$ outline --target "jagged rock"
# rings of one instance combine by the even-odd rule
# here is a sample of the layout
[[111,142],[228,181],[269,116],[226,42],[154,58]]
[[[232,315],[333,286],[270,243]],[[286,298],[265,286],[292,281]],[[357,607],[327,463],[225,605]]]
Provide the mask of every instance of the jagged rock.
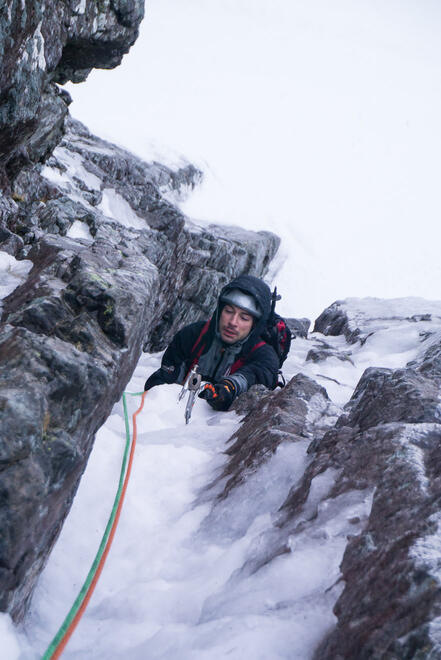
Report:
[[[233,495],[269,462],[281,443],[310,440],[304,474],[295,483],[273,520],[273,526],[258,538],[240,571],[241,579],[254,574],[284,554],[294,552],[299,543],[304,552],[305,538],[342,543],[341,579],[337,573],[324,596],[335,603],[336,626],[329,631],[315,652],[314,660],[441,658],[439,619],[441,608],[441,584],[439,578],[439,539],[441,535],[441,416],[439,407],[441,338],[436,323],[433,331],[414,331],[409,324],[420,323],[424,329],[433,322],[421,314],[417,305],[415,314],[397,314],[389,323],[407,327],[418,354],[406,367],[398,369],[372,367],[365,370],[351,398],[337,420],[336,411],[316,383],[299,373],[283,391],[273,393],[249,392],[237,406],[241,415],[249,405],[249,412],[229,444],[225,468],[211,487],[214,504],[206,524],[213,520],[212,529],[222,525],[223,504],[227,498],[236,503]],[[379,315],[370,322],[366,315],[362,330],[379,328]],[[260,488],[271,488],[271,484],[262,483],[262,479],[256,482]],[[434,319],[437,305],[433,302],[431,315]],[[388,328],[382,314],[380,326]],[[204,616],[210,618],[209,603]],[[385,301],[384,311],[388,312],[389,301]],[[339,351],[329,345],[328,352]],[[319,404],[315,415],[313,402]],[[402,308],[410,309],[408,300]]]
[[[439,303],[417,298],[413,298],[382,300],[375,298],[349,298],[342,301],[337,301],[327,308],[315,321],[314,331],[330,336],[344,335],[349,344],[359,342],[363,344],[373,333],[394,323],[415,323],[421,321],[431,321],[432,317],[440,318],[441,311]],[[409,305],[410,301],[414,310],[413,314],[409,316]]]
[[[304,511],[314,480],[330,468],[336,476],[334,485],[323,500],[330,503],[346,493],[357,492],[373,493],[372,509],[361,533],[350,538],[341,567],[345,586],[335,608],[339,623],[315,653],[315,660],[367,658],[439,657],[441,647],[433,622],[437,620],[441,605],[441,589],[438,578],[438,552],[431,549],[439,531],[441,484],[439,469],[441,462],[441,431],[439,405],[440,380],[425,377],[419,372],[409,369],[367,369],[344,413],[333,429],[311,446],[313,460],[300,483],[292,491],[281,509],[278,525],[292,538],[303,529]],[[282,543],[272,553],[283,552]]]
[[4,227],[0,227],[0,250],[8,253],[14,256],[23,248],[23,240],[17,235],[11,232]]
[[309,319],[305,318],[298,319],[292,318],[287,318],[286,321],[287,324],[292,333],[293,337],[298,337],[307,338],[309,329],[311,322]]
[[11,181],[25,164],[45,159],[59,137],[66,108],[66,96],[57,92],[54,82],[83,81],[93,67],[111,68],[117,65],[136,39],[140,22],[144,13],[144,0],[81,0],[69,2],[62,0],[12,0],[0,9],[0,49],[1,57],[0,92],[0,187],[7,190]]
[[263,400],[270,395],[268,389],[262,385],[253,385],[250,389],[239,396],[234,402],[230,409],[235,411],[239,415],[248,415],[255,409],[262,404]]
[[184,194],[199,182],[202,174],[193,166],[184,164],[176,172],[158,163],[148,165],[128,152],[92,136],[80,123],[67,119],[65,137],[44,166],[22,168],[14,182],[14,202],[3,196],[0,240],[19,258],[26,258],[34,264],[25,283],[2,301],[0,360],[0,462],[1,476],[0,519],[3,537],[0,546],[0,610],[9,611],[17,621],[23,616],[36,580],[69,509],[93,443],[94,435],[118,400],[137,363],[142,347],[161,350],[181,325],[208,315],[214,309],[219,289],[229,279],[245,272],[262,276],[278,247],[279,239],[268,232],[255,233],[228,227],[200,227],[186,218],[170,200]]
[[441,422],[441,411],[439,407],[439,383],[423,376],[412,369],[401,369],[397,370],[370,368],[364,372],[351,399],[346,407],[347,412],[337,423],[342,426],[349,426],[356,429],[365,430],[380,423],[399,422],[419,423],[428,422]]
[[[230,438],[227,453],[229,459],[223,471],[213,485],[215,487],[222,483],[222,488],[217,497],[222,500],[229,495],[230,491],[244,481],[249,473],[254,471],[274,453],[281,442],[294,442],[304,438],[310,438],[329,427],[329,420],[335,413],[325,389],[303,374],[297,374],[282,390],[264,394],[261,389],[249,393],[236,412],[244,412],[245,404],[248,403],[248,413],[238,431]],[[259,403],[256,409],[256,397]]]
[[[422,355],[419,359],[408,363],[408,367],[416,368],[417,371],[428,378],[441,379],[441,336],[439,333],[434,337],[430,334],[431,342],[432,342],[430,346]],[[426,337],[427,340],[430,337]]]
[[436,636],[431,638],[430,624],[439,614],[441,591],[437,577],[438,563],[437,553],[430,554],[430,547],[438,530],[440,491],[439,475],[441,426],[437,424],[392,424],[379,425],[359,434],[349,434],[347,430],[325,436],[322,449],[342,471],[331,496],[335,497],[347,489],[375,488],[371,513],[363,532],[349,541],[341,566],[345,587],[335,607],[338,623],[336,628],[323,643],[315,656],[316,660],[342,658],[395,658],[438,657],[441,650]]
[[151,327],[155,311],[159,280],[158,270],[144,257],[124,257],[116,247],[104,242],[96,242],[91,250],[73,240],[47,235],[28,254],[34,265],[27,281],[5,300],[0,348],[2,417],[1,440],[2,497],[0,510],[3,537],[0,547],[2,572],[0,607],[18,618],[22,617],[36,578],[57,535],[71,502],[91,448],[94,434],[106,418],[138,360],[141,346]]
[[324,361],[329,358],[334,357],[342,361],[348,361],[352,363],[351,355],[352,355],[350,351],[345,351],[333,349],[329,344],[321,340],[316,340],[317,346],[309,350],[309,351],[306,357],[306,362],[311,361],[316,363]]

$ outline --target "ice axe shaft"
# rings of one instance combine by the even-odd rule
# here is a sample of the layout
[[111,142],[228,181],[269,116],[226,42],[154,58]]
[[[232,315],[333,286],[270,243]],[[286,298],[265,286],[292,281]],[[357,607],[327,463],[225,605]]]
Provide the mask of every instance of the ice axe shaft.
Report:
[[201,375],[198,371],[198,367],[196,364],[190,371],[184,383],[178,398],[179,402],[184,397],[186,392],[188,392],[188,397],[185,412],[185,419],[187,425],[190,420],[195,400],[196,395],[200,388],[201,384]]

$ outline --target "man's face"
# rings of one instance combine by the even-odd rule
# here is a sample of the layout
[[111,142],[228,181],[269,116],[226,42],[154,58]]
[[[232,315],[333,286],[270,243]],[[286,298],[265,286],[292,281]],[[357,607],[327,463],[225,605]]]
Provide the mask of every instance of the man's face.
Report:
[[244,310],[232,304],[226,304],[222,310],[219,322],[219,330],[222,341],[229,344],[233,344],[245,338],[250,332],[253,326],[253,316]]

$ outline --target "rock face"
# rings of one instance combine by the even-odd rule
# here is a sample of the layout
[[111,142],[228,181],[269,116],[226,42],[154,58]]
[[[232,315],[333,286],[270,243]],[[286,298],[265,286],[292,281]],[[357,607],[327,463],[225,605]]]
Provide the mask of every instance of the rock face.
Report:
[[229,279],[245,272],[263,276],[278,247],[278,238],[267,232],[256,234],[235,228],[199,227],[184,216],[173,203],[201,181],[201,173],[188,163],[174,170],[157,163],[146,164],[129,153],[90,135],[86,128],[68,117],[69,95],[55,83],[84,81],[93,67],[108,68],[116,66],[135,40],[144,11],[144,0],[12,0],[0,9],[0,190],[0,250],[33,265],[25,282],[0,302],[0,525],[0,610],[9,611],[16,620],[22,618],[34,584],[69,509],[93,443],[94,435],[120,397],[143,348],[160,351],[183,324],[211,314],[218,290]]
[[10,182],[26,163],[39,161],[48,155],[61,136],[64,117],[67,111],[64,95],[58,91],[55,83],[78,82],[85,80],[92,67],[109,68],[116,66],[137,38],[139,25],[144,15],[144,0],[17,0],[11,0],[0,7],[0,148],[1,188],[7,189]]
[[221,285],[241,273],[264,274],[280,243],[275,235],[214,226],[201,228],[185,217],[171,201],[187,193],[201,180],[201,173],[189,164],[175,171],[157,163],[148,165],[129,153],[90,135],[85,127],[67,117],[64,124],[64,137],[44,166],[25,166],[16,175],[12,185],[12,197],[1,196],[0,250],[33,263],[26,281],[2,301],[0,352],[0,444],[1,478],[0,608],[18,619],[22,618],[34,584],[69,509],[93,443],[94,435],[120,396],[133,371],[143,347],[155,351],[163,348],[182,324],[210,315]]
[[349,401],[340,411],[331,403],[325,390],[302,372],[295,376],[284,390],[269,394],[262,391],[249,392],[236,405],[240,414],[248,413],[227,449],[228,463],[213,488],[219,503],[271,460],[276,448],[309,439],[308,463],[273,519],[273,530],[264,534],[253,555],[244,564],[243,573],[255,573],[281,555],[295,552],[299,538],[323,539],[323,557],[326,562],[326,544],[344,538],[346,543],[340,567],[322,598],[334,597],[337,624],[327,632],[313,654],[314,660],[441,658],[440,614],[441,610],[440,550],[441,528],[441,401],[441,304],[409,299],[400,301],[347,300],[330,306],[315,324],[337,339],[324,350],[319,361],[309,356],[325,343],[317,334],[306,341],[314,346],[302,352],[308,356],[302,369],[324,369],[318,362],[331,362],[350,373],[367,353],[372,361],[374,347],[381,362],[380,346],[387,360],[399,361],[386,353],[391,345],[402,345],[402,359],[411,354],[414,358],[399,368],[369,367],[364,371]]

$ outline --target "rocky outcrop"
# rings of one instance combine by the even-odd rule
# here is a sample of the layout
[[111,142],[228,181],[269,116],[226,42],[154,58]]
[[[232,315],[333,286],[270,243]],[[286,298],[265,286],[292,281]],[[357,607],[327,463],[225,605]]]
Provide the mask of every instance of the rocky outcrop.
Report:
[[[379,346],[381,333],[386,351],[391,341],[402,341],[405,355],[413,341],[415,358],[400,368],[370,367],[364,371],[350,400],[339,412],[329,401],[326,391],[311,379],[300,373],[292,379],[285,389],[277,393],[249,392],[237,406],[241,414],[249,413],[229,443],[226,466],[213,486],[218,503],[213,506],[212,517],[224,498],[228,497],[267,462],[280,446],[310,440],[305,468],[274,516],[272,530],[266,531],[243,566],[242,573],[250,575],[259,571],[282,555],[295,552],[300,539],[321,539],[325,561],[326,543],[345,538],[339,574],[333,576],[322,599],[334,597],[336,624],[325,636],[313,655],[316,660],[441,658],[439,619],[441,610],[440,547],[441,496],[440,319],[441,303],[407,300],[400,301],[345,301],[330,308],[332,313],[345,310],[345,321],[339,320],[339,330],[352,343],[356,335],[361,351],[372,352],[372,345]],[[326,346],[321,360],[332,358],[347,363],[348,345],[340,340]],[[316,344],[307,354],[306,366],[317,362],[310,354],[325,343],[316,335],[307,341]],[[329,338],[338,330],[326,311],[316,326],[325,322]],[[351,359],[347,371],[356,366]]]
[[0,188],[8,189],[9,184],[26,163],[44,160],[60,139],[67,110],[65,94],[58,91],[56,84],[71,81],[78,82],[85,80],[92,67],[109,68],[116,66],[137,38],[139,25],[144,15],[144,0],[30,0],[12,0],[0,7]]
[[[344,335],[349,344],[358,342],[363,344],[369,336],[380,329],[399,323],[417,323],[421,321],[429,321],[433,318],[439,318],[440,311],[438,303],[416,298],[395,299],[385,300],[374,298],[359,299],[355,298],[349,298],[342,301],[337,301],[324,310],[315,322],[314,331],[330,336]],[[412,301],[413,311],[409,313],[409,300]]]
[[309,329],[311,323],[309,319],[305,318],[298,319],[292,318],[287,318],[286,321],[288,326],[291,331],[293,337],[300,337],[307,338]]
[[359,487],[375,489],[369,520],[362,533],[350,540],[344,556],[341,568],[346,585],[336,605],[337,628],[322,644],[315,657],[320,658],[433,658],[441,656],[441,647],[437,623],[441,606],[441,585],[439,579],[439,528],[441,495],[439,473],[441,458],[441,416],[439,402],[441,379],[428,366],[433,354],[439,354],[441,342],[437,340],[415,368],[392,370],[370,369],[366,371],[336,428],[324,437],[316,455],[320,463],[326,455],[341,471],[333,496],[350,487]]
[[165,346],[179,326],[211,314],[219,289],[228,279],[245,272],[262,276],[278,247],[278,238],[271,234],[216,226],[200,227],[185,217],[171,201],[187,193],[201,180],[201,172],[187,163],[175,171],[157,163],[147,164],[127,152],[92,136],[83,125],[67,118],[63,138],[44,166],[24,166],[13,180],[12,198],[2,196],[0,249],[33,264],[26,281],[2,301],[0,352],[0,459],[1,481],[0,516],[2,535],[0,546],[0,610],[9,611],[16,620],[22,617],[36,579],[57,536],[72,501],[97,431],[122,393],[144,348],[158,351]]

